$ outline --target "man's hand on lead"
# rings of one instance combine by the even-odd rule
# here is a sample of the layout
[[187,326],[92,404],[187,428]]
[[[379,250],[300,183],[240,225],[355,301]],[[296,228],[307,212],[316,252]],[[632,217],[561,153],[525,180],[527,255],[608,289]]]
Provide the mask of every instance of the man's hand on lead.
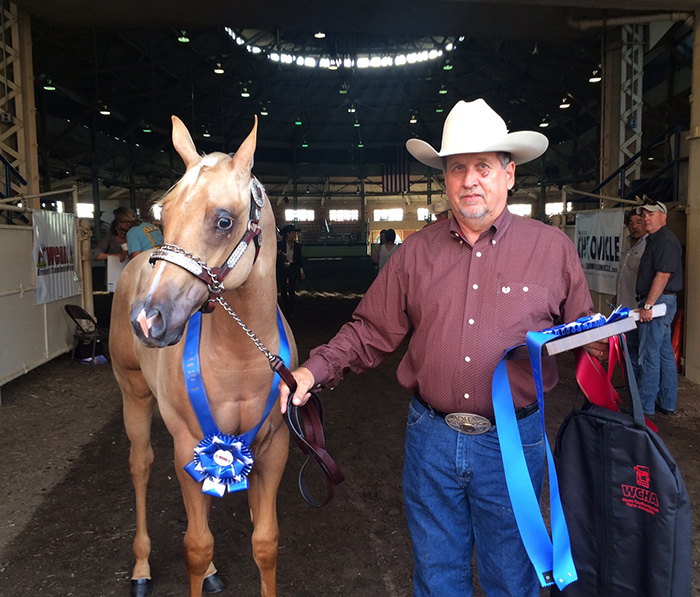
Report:
[[[310,397],[309,390],[311,390],[315,384],[315,379],[311,371],[304,367],[301,367],[292,372],[297,384],[297,388],[292,399],[294,405],[300,406],[306,403]],[[280,409],[282,414],[286,413],[290,389],[284,381],[280,381],[279,385],[280,393]]]

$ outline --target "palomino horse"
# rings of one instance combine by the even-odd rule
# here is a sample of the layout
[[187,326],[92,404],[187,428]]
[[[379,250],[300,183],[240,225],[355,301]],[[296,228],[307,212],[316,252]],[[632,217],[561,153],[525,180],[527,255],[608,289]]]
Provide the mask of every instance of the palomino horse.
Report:
[[[146,490],[154,455],[149,438],[155,402],[174,441],[174,460],[188,519],[183,551],[190,582],[189,596],[200,596],[205,578],[210,590],[221,582],[212,563],[214,540],[207,523],[211,496],[202,492],[208,480],[200,484],[183,468],[193,461],[193,454],[205,435],[199,412],[195,413],[187,391],[183,366],[184,334],[191,316],[215,299],[226,305],[201,316],[200,381],[208,394],[209,416],[222,433],[237,437],[265,420],[250,444],[255,466],[247,468],[249,484],[248,497],[254,528],[252,536],[253,556],[260,572],[262,595],[275,596],[279,532],[276,514],[276,495],[289,450],[288,431],[277,407],[263,417],[278,387],[270,366],[273,356],[285,342],[279,328],[287,332],[290,367],[296,367],[297,355],[290,329],[283,319],[278,320],[275,270],[276,242],[274,216],[263,189],[251,173],[256,142],[257,123],[234,157],[221,153],[199,156],[185,124],[173,116],[173,144],[186,165],[186,173],[161,202],[165,242],[161,249],[139,255],[122,273],[113,301],[110,347],[114,373],[122,391],[125,427],[131,444],[130,470],[135,490],[137,525],[133,549],[136,560],[132,577],[132,596],[150,593],[150,543],[146,519]],[[234,309],[238,316],[236,322],[227,311]]]

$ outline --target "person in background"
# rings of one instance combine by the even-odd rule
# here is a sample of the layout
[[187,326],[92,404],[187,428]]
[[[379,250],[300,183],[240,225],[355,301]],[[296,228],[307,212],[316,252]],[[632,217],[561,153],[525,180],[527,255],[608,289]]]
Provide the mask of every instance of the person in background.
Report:
[[[519,533],[508,494],[492,404],[491,386],[494,370],[505,349],[525,341],[526,332],[572,321],[592,313],[592,302],[575,246],[562,231],[532,219],[513,215],[506,207],[509,189],[514,187],[516,165],[533,160],[545,152],[549,141],[540,132],[508,132],[505,121],[481,99],[470,102],[459,101],[445,120],[440,153],[418,138],[407,141],[407,150],[424,165],[443,170],[452,216],[409,236],[368,290],[353,315],[330,342],[311,351],[309,359],[292,373],[298,385],[291,399],[298,406],[308,401],[310,389],[336,386],[347,372],[359,373],[376,366],[408,337],[408,347],[396,373],[399,381],[412,395],[406,432],[403,489],[414,554],[414,596],[472,596],[471,558],[476,545],[480,584],[487,596],[538,597],[540,588]],[[533,485],[539,498],[545,474],[544,438],[529,361],[514,360],[508,366],[516,416]],[[483,425],[474,435],[449,425],[446,413],[469,413]],[[549,391],[557,382],[556,362],[549,357],[544,364],[544,390]],[[587,345],[586,350],[597,358],[605,357],[606,341]],[[280,386],[280,410],[285,413],[291,390],[282,382]]]
[[375,277],[378,273],[378,266],[381,250],[385,242],[386,229],[381,229],[380,233],[376,243],[373,245],[372,250],[371,258],[375,266]]
[[[636,207],[636,213],[643,217],[645,230],[648,234],[645,249],[640,261],[636,285],[639,302],[639,340],[640,396],[644,413],[647,417],[653,417],[657,408],[663,415],[674,415],[676,408],[678,384],[676,362],[671,339],[671,327],[677,308],[677,293],[682,290],[682,249],[679,241],[666,225],[667,208],[664,203],[657,201]],[[666,304],[666,314],[661,317],[652,318],[653,305]]]
[[93,260],[106,260],[111,255],[119,257],[120,263],[128,258],[127,233],[138,221],[136,214],[128,207],[120,206],[113,211],[114,218],[110,225],[107,233],[102,238],[92,253]]
[[380,273],[390,258],[398,249],[399,245],[395,244],[396,234],[392,228],[386,230],[385,236],[385,240],[380,249],[377,265],[377,273]]
[[425,225],[430,225],[442,220],[449,218],[450,207],[449,200],[442,198],[436,201],[432,202],[428,207],[429,212],[435,216],[435,220],[430,222]]
[[164,241],[163,233],[159,226],[154,223],[137,220],[135,225],[127,232],[127,239],[129,258],[132,259],[141,252],[161,246]]
[[294,316],[296,297],[296,285],[298,280],[304,280],[305,276],[303,266],[301,245],[296,240],[298,229],[290,224],[280,230],[281,239],[278,243],[277,272],[278,291],[280,295],[281,307],[285,314],[290,317]]
[[[625,224],[629,233],[625,242],[620,260],[620,267],[617,279],[616,292],[613,302],[616,306],[627,307],[631,309],[637,309],[636,290],[636,283],[640,260],[645,249],[647,234],[644,228],[644,222],[642,216],[631,210],[625,216]],[[636,380],[640,382],[640,372],[638,360],[639,337],[638,328],[625,332],[628,348]]]

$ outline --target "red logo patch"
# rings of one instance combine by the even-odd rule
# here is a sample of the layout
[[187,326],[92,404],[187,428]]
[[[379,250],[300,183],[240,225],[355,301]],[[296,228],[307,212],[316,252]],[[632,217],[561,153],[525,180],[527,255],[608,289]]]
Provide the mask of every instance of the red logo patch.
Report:
[[650,490],[651,480],[649,467],[638,465],[633,468],[636,474],[636,485],[621,484],[623,503],[629,507],[636,508],[654,515],[659,512],[659,504],[658,495],[654,492]]

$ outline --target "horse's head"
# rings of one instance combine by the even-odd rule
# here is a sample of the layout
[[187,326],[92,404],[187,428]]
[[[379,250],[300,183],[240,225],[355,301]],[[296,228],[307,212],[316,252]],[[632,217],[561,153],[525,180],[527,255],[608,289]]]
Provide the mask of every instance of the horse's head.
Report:
[[[219,152],[203,156],[198,154],[189,132],[181,120],[173,116],[173,144],[186,166],[186,173],[162,200],[162,219],[165,244],[151,254],[152,272],[142,277],[138,295],[131,308],[131,323],[135,333],[146,346],[161,347],[177,343],[191,314],[201,307],[212,295],[223,290],[219,285],[224,277],[225,288],[238,288],[250,275],[256,260],[261,227],[273,221],[271,210],[264,210],[265,192],[251,173],[256,142],[257,118],[250,134],[233,157]],[[276,243],[273,234],[266,243]]]

